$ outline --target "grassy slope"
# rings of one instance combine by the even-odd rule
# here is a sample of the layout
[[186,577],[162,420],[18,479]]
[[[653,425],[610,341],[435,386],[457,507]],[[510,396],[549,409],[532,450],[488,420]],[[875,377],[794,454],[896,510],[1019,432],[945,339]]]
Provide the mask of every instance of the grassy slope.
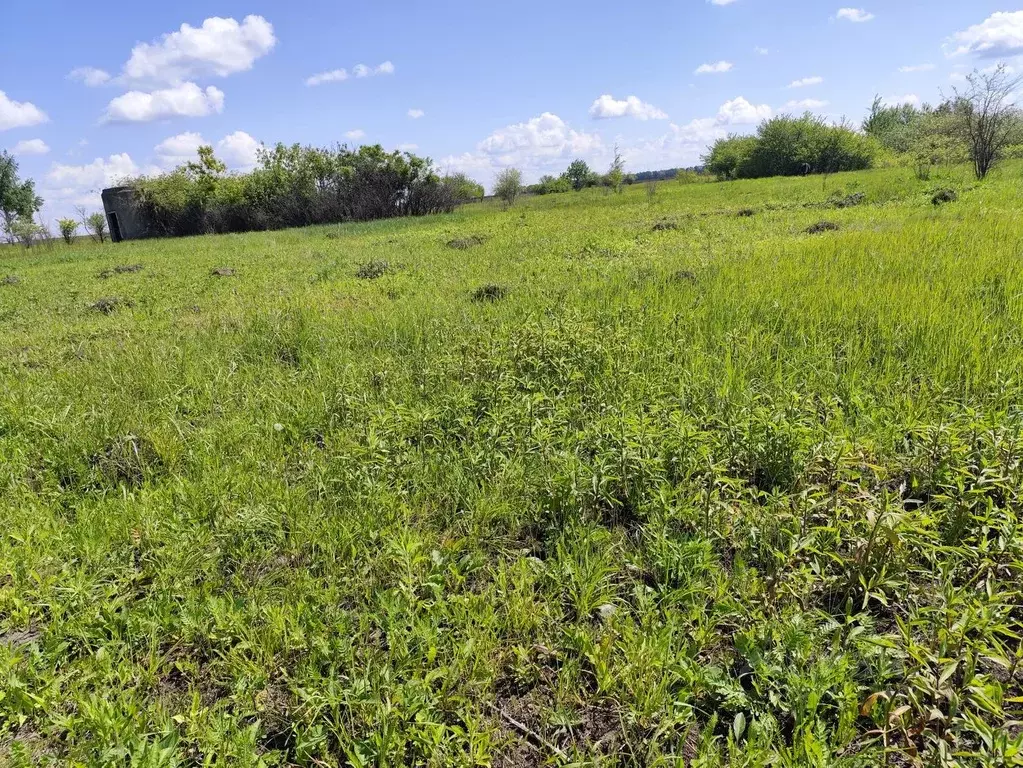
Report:
[[[0,273],[22,278],[0,292],[0,762],[16,765],[536,765],[544,761],[636,765],[876,765],[886,744],[907,759],[1003,766],[1019,748],[1022,537],[1020,533],[1022,212],[1017,164],[980,187],[955,177],[962,201],[934,209],[925,184],[898,170],[820,178],[683,186],[664,182],[652,202],[640,186],[619,197],[590,192],[530,200],[510,211],[472,206],[450,217],[37,252],[0,251]],[[837,192],[865,191],[868,204],[838,211],[804,207]],[[387,260],[390,271],[374,281],[354,277],[368,260]],[[89,306],[111,295],[131,302],[106,315]],[[485,283],[508,288],[499,301],[472,300]],[[812,237],[801,231],[825,217],[842,230]],[[97,278],[102,269],[138,262],[144,271]],[[445,243],[474,234],[487,240],[461,251]]]

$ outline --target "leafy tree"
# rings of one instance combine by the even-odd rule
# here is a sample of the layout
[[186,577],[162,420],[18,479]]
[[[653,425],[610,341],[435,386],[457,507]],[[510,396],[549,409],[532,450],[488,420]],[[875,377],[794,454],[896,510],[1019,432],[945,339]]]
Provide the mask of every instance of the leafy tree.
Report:
[[568,192],[572,190],[572,184],[565,174],[557,177],[550,175],[545,175],[540,178],[539,182],[528,189],[532,192],[541,195],[563,193]]
[[72,242],[79,225],[77,221],[71,218],[62,218],[57,221],[62,237],[69,246]]
[[443,177],[442,182],[446,189],[449,190],[453,198],[457,202],[466,202],[483,198],[485,194],[484,187],[463,173],[456,173]]
[[955,112],[959,129],[967,145],[977,178],[984,179],[997,162],[1002,158],[1004,150],[1020,135],[1021,123],[1020,114],[1011,100],[1014,93],[1023,81],[1021,77],[1011,75],[1005,65],[998,65],[993,72],[985,73],[976,71],[967,77],[967,87],[961,92],[956,89]]
[[46,235],[46,230],[40,225],[30,216],[18,216],[8,227],[10,233],[27,248],[30,248],[35,241],[40,237]]
[[3,218],[3,228],[10,235],[16,237],[12,228],[19,219],[31,219],[42,205],[43,199],[35,194],[34,180],[28,179],[22,182],[18,176],[18,165],[12,155],[5,151],[0,153],[0,212]]
[[509,168],[500,172],[497,177],[494,190],[495,195],[509,206],[513,205],[517,198],[521,190],[522,184],[522,176],[519,170],[513,168]]
[[625,175],[624,172],[624,161],[622,157],[617,143],[614,148],[614,157],[606,177],[607,186],[616,193],[621,193],[623,189]]
[[578,192],[590,184],[593,174],[588,165],[582,159],[575,159],[569,166],[565,173],[566,178],[568,178],[573,188]]
[[96,212],[90,215],[85,218],[85,224],[88,232],[97,240],[101,243],[105,242],[106,234],[106,219],[103,213]]
[[876,96],[872,104],[870,111],[861,126],[862,131],[877,140],[884,147],[898,153],[905,153],[910,151],[926,114],[925,110],[908,103],[896,105],[885,105],[880,96]]
[[716,142],[709,149],[708,153],[702,158],[707,171],[722,180],[730,180],[738,177],[738,169],[747,162],[757,145],[757,138],[753,136],[741,136],[733,134]]

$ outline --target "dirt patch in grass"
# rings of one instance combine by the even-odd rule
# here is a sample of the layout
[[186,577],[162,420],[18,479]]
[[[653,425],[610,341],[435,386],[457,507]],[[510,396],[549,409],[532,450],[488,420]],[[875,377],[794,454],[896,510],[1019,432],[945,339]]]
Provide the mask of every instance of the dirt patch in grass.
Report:
[[232,268],[226,267],[219,267],[211,270],[211,276],[216,277],[231,277],[236,275],[236,271]]
[[453,239],[447,242],[447,247],[458,250],[465,250],[482,245],[486,242],[486,238],[478,235],[474,235],[463,238]]
[[736,216],[741,218],[752,217],[756,215],[756,211],[752,208],[743,208],[736,211]]
[[0,279],[0,285],[10,286],[17,285],[21,283],[21,278],[15,275],[8,275]]
[[829,203],[832,207],[841,209],[845,208],[854,207],[863,204],[866,200],[866,194],[862,192],[858,192],[845,196],[839,195],[835,195],[830,198]]
[[385,260],[371,260],[358,266],[355,273],[355,277],[361,279],[377,279],[392,271],[389,262]]
[[841,228],[838,224],[830,221],[821,221],[812,225],[805,230],[806,234],[814,235],[832,231],[837,231]]
[[5,633],[0,633],[0,644],[12,649],[14,649],[35,643],[40,640],[42,636],[42,632],[34,627],[30,626],[29,628],[22,630],[15,630]]
[[147,478],[163,469],[163,462],[152,441],[143,436],[127,435],[112,440],[99,452],[94,455],[90,462],[103,478],[112,484],[133,487],[140,487]]
[[663,231],[674,231],[679,229],[679,225],[677,221],[669,219],[661,219],[652,225],[652,231],[656,232]]
[[131,308],[134,303],[130,300],[115,296],[103,297],[99,299],[89,307],[93,310],[108,315],[112,314],[119,309],[123,307]]
[[475,302],[495,302],[504,299],[508,295],[509,291],[506,287],[495,284],[486,284],[476,289],[472,294],[472,300]]
[[132,264],[128,265],[117,265],[112,268],[101,271],[97,276],[101,279],[107,279],[116,274],[128,274],[141,272],[144,268],[142,264]]

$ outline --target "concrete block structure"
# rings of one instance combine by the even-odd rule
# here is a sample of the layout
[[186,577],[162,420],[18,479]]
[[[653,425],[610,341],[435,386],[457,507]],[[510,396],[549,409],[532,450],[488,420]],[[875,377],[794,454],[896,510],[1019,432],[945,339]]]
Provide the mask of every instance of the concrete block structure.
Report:
[[132,187],[120,186],[102,190],[101,197],[107,221],[109,234],[112,242],[118,242],[144,238],[148,236],[148,223],[136,205],[135,192]]

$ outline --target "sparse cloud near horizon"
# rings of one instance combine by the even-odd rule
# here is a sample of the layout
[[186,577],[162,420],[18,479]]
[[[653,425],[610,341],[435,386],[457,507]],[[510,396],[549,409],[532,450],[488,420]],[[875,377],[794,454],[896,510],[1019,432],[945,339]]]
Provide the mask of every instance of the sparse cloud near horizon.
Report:
[[42,139],[38,139],[23,140],[18,142],[12,149],[12,153],[17,156],[38,155],[49,154],[50,148]]
[[916,73],[927,72],[935,69],[935,65],[928,63],[923,63],[925,64],[901,66],[898,71],[901,73]]
[[668,115],[662,110],[653,105],[643,101],[633,95],[621,100],[617,100],[609,94],[604,94],[594,101],[589,110],[589,115],[595,119],[606,119],[626,117],[633,117],[641,121],[668,119]]
[[735,67],[733,63],[725,60],[721,60],[713,63],[705,63],[701,65],[695,70],[694,74],[700,75],[705,74],[721,74],[731,71]]
[[815,99],[809,98],[811,99],[795,100],[791,100],[783,106],[787,109],[815,110],[828,106],[829,102],[825,100]]

